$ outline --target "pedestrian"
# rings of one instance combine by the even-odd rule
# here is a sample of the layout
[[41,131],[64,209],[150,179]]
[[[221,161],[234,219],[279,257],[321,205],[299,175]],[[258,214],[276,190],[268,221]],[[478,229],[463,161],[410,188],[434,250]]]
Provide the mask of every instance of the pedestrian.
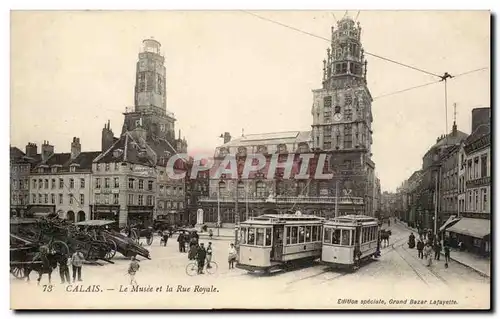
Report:
[[204,245],[202,242],[196,251],[196,258],[198,266],[198,274],[203,274],[203,269],[205,264],[205,260],[207,255],[207,253],[204,247]]
[[130,285],[137,285],[137,283],[135,279],[135,276],[138,271],[140,267],[138,259],[134,256],[131,257],[131,262],[128,269],[128,273],[130,278]]
[[430,267],[432,264],[432,247],[430,243],[428,242],[426,246],[424,247],[424,251],[423,251],[425,259],[427,260],[427,265],[425,266]]
[[188,258],[189,260],[193,260],[196,259],[198,248],[199,250],[199,245],[197,244],[193,244],[195,245],[191,245],[188,254]]
[[181,233],[180,233],[177,240],[179,245],[179,252],[185,252],[185,242],[184,235]]
[[424,244],[422,240],[420,239],[419,239],[417,244],[418,258],[423,259],[423,254]]
[[236,262],[237,256],[237,252],[233,243],[231,243],[230,246],[228,253],[228,257],[229,269],[234,269],[234,263]]
[[440,256],[441,250],[442,249],[441,245],[439,241],[436,241],[435,246],[434,244],[434,248],[435,254],[434,259],[439,261],[440,260]]
[[212,240],[213,234],[213,230],[211,229],[209,229],[209,239]]
[[210,263],[211,263],[213,250],[211,241],[210,243],[209,241],[206,251],[207,268],[207,269],[212,267],[211,266]]
[[69,258],[67,254],[63,252],[58,262],[59,266],[59,271],[61,279],[61,284],[65,284],[66,283],[70,284],[71,282],[69,271]]
[[168,241],[169,235],[167,231],[162,231],[162,237],[163,245],[166,246]]
[[82,271],[83,263],[85,260],[84,256],[80,249],[80,247],[77,247],[76,251],[72,256],[71,260],[72,268],[72,275],[73,281],[74,283],[77,277],[78,281],[82,281],[82,277],[81,273]]
[[450,248],[447,244],[446,246],[444,246],[445,263],[445,267],[447,267],[450,260]]

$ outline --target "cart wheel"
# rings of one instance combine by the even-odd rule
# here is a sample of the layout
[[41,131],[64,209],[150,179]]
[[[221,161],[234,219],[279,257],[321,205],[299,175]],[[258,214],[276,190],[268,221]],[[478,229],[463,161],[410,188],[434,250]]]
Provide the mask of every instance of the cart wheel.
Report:
[[198,266],[196,262],[190,262],[186,267],[186,271],[187,275],[192,276],[194,276],[198,274]]
[[112,240],[106,240],[107,245],[108,243],[108,247],[109,251],[106,253],[105,258],[109,260],[113,258],[114,257],[116,253],[117,247],[116,243]]
[[18,279],[22,279],[25,278],[25,273],[24,268],[17,266],[11,266],[10,273],[11,271],[12,275]]
[[61,241],[55,241],[50,245],[50,249],[53,250],[54,250],[59,253],[69,255],[70,251],[68,245],[65,243]]
[[150,237],[148,237],[146,238],[146,242],[148,246],[152,245],[153,241],[153,237],[151,233]]

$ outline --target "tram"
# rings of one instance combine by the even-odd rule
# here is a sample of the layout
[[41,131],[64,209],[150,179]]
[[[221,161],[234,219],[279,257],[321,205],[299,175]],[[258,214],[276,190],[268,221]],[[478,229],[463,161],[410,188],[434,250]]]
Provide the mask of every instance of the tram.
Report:
[[311,215],[303,215],[299,212],[295,214],[285,214],[281,215],[273,214],[265,214],[248,220],[240,224],[239,259],[236,267],[244,270],[270,272],[274,270],[283,269],[295,263],[311,263],[315,260],[321,258],[321,253],[322,241],[321,237],[324,218]]
[[377,219],[372,217],[361,215],[345,215],[324,222],[323,229],[323,244],[322,249],[321,262],[330,266],[353,270],[358,266],[359,262],[369,259],[377,254],[378,248],[378,240],[379,224]]

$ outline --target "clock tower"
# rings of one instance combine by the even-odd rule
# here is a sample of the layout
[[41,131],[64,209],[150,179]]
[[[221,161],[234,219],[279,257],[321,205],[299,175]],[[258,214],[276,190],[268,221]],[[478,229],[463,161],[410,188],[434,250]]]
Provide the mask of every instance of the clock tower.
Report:
[[134,95],[134,105],[133,109],[127,109],[122,133],[126,131],[132,131],[139,127],[145,129],[147,133],[147,137],[155,139],[159,138],[168,140],[172,145],[176,145],[175,138],[175,118],[173,113],[167,111],[166,102],[166,78],[165,57],[160,53],[161,45],[158,41],[152,39],[144,39],[142,49],[138,56],[138,60],[136,66],[136,81]]
[[366,82],[367,63],[364,56],[364,51],[360,41],[361,27],[349,17],[345,17],[337,23],[337,29],[332,27],[331,47],[327,49],[327,59],[323,60],[323,74],[322,89],[313,90],[314,99],[312,109],[313,123],[312,127],[313,147],[320,150],[364,150],[370,155],[372,141],[371,136],[371,127],[372,119],[371,106],[372,98]]
[[345,196],[362,199],[363,205],[354,209],[355,213],[363,213],[367,215],[373,215],[372,203],[373,199],[374,171],[375,165],[371,159],[372,129],[371,95],[367,85],[367,66],[361,41],[361,26],[351,18],[347,16],[337,22],[337,28],[332,27],[331,44],[327,51],[327,56],[323,63],[323,70],[322,89],[313,90],[313,104],[311,112],[313,117],[312,132],[312,146],[316,152],[326,153],[328,157],[329,169],[334,175],[329,187],[333,189],[339,188],[338,196]]

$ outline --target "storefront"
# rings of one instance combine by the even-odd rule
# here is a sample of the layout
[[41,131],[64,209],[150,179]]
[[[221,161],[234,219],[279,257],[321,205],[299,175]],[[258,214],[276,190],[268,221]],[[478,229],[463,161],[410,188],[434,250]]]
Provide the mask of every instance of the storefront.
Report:
[[129,225],[142,224],[146,226],[146,227],[152,225],[153,223],[153,218],[154,206],[127,206],[128,213],[127,224]]
[[27,207],[26,217],[32,217],[36,218],[45,217],[51,214],[55,214],[55,205],[31,205]]
[[90,219],[99,220],[110,220],[118,222],[119,221],[120,207],[119,205],[94,205],[92,206],[91,207],[91,214],[92,218]]
[[490,255],[491,249],[491,238],[490,234],[491,230],[491,225],[490,220],[474,218],[461,218],[460,220],[446,230],[446,232],[450,239],[450,244],[453,247],[458,247],[458,243],[462,241],[464,250],[480,255]]

